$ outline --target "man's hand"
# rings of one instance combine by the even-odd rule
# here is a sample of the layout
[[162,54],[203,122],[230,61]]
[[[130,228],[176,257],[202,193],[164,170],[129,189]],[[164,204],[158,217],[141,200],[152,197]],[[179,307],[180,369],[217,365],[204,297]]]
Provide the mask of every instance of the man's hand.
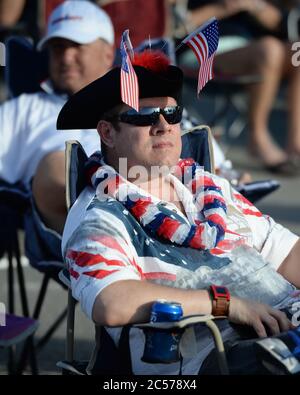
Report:
[[267,337],[267,329],[272,335],[276,335],[282,332],[293,328],[285,313],[275,309],[267,305],[239,298],[232,297],[230,303],[229,316],[229,320],[234,323],[251,326],[256,332],[259,337]]

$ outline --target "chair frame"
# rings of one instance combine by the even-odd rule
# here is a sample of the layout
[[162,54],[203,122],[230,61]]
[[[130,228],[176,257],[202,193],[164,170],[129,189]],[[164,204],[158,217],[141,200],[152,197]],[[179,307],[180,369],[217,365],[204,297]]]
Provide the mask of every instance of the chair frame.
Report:
[[[17,283],[19,290],[22,309],[22,313],[25,318],[30,316],[29,310],[27,293],[26,289],[23,269],[21,261],[20,244],[19,231],[23,216],[23,210],[27,208],[28,195],[17,188],[16,184],[12,185],[5,182],[4,183],[0,190],[1,210],[5,209],[5,217],[11,214],[15,218],[18,223],[10,220],[8,225],[5,230],[8,240],[5,247],[3,256],[7,256],[8,266],[7,274],[8,282],[8,312],[11,314],[15,314],[15,295],[14,291],[15,277],[15,269],[17,276]],[[33,374],[37,374],[36,350],[31,340],[28,340],[28,355],[30,358],[30,367]],[[18,372],[18,365],[15,360],[16,359],[14,346],[9,347],[8,364],[8,371],[10,375]],[[9,195],[14,195],[16,199],[20,199],[20,203],[18,200],[18,208]]]

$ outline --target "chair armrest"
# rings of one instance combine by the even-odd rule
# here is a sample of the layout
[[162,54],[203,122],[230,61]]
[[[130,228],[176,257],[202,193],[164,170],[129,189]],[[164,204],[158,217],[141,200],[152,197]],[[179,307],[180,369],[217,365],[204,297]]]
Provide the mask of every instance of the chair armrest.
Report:
[[281,339],[275,338],[265,338],[256,342],[255,346],[257,354],[264,365],[274,374],[300,374],[300,363],[287,346]]
[[143,330],[152,329],[176,329],[185,329],[193,325],[201,323],[206,324],[212,334],[217,351],[218,359],[220,370],[223,375],[228,375],[229,371],[225,353],[224,345],[223,343],[221,334],[216,324],[213,321],[216,319],[225,318],[227,317],[215,317],[211,315],[192,315],[190,316],[186,316],[179,320],[174,322],[151,322],[140,324],[135,324],[132,326]]
[[177,321],[169,322],[171,321],[165,322],[151,322],[139,324],[135,324],[132,326],[142,329],[153,328],[162,329],[170,329],[174,328],[183,329],[192,325],[194,325],[200,323],[205,323],[210,320],[213,320],[215,317],[211,315],[191,315],[189,316],[185,316],[181,319]]
[[244,184],[242,184],[238,185],[234,188],[239,192],[251,202],[254,203],[276,190],[280,187],[280,183],[276,180],[272,179],[268,180],[264,180],[256,181]]

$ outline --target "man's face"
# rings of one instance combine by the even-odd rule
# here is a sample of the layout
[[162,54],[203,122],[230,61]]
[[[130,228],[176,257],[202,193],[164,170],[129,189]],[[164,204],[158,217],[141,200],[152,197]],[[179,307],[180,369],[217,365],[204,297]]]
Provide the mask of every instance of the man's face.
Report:
[[106,73],[111,68],[113,60],[113,49],[111,45],[100,39],[88,44],[79,44],[69,40],[61,38],[54,38],[49,41],[50,63],[50,76],[55,88],[59,91],[64,93],[73,94],[88,84]]
[[[112,150],[110,154],[113,159],[112,165],[118,169],[119,158],[126,158],[128,170],[134,166],[142,166],[146,169],[148,173],[152,171],[153,167],[162,166],[166,166],[171,167],[176,165],[180,156],[181,150],[181,146],[180,123],[174,124],[169,124],[165,119],[160,113],[158,122],[152,126],[137,126],[121,122],[119,123],[120,131],[113,130]],[[158,107],[163,108],[167,106],[176,106],[177,104],[174,98],[168,97],[159,97],[155,98],[146,98],[140,100],[140,108],[147,107]],[[119,169],[122,175],[122,169]]]

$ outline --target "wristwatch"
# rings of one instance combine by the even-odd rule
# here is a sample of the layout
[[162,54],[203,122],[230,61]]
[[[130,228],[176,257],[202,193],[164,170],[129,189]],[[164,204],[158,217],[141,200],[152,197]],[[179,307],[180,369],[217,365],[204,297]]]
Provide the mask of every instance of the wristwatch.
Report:
[[230,298],[230,294],[227,288],[223,286],[211,285],[210,288],[210,293],[212,300],[212,315],[215,316],[228,316],[229,312]]

